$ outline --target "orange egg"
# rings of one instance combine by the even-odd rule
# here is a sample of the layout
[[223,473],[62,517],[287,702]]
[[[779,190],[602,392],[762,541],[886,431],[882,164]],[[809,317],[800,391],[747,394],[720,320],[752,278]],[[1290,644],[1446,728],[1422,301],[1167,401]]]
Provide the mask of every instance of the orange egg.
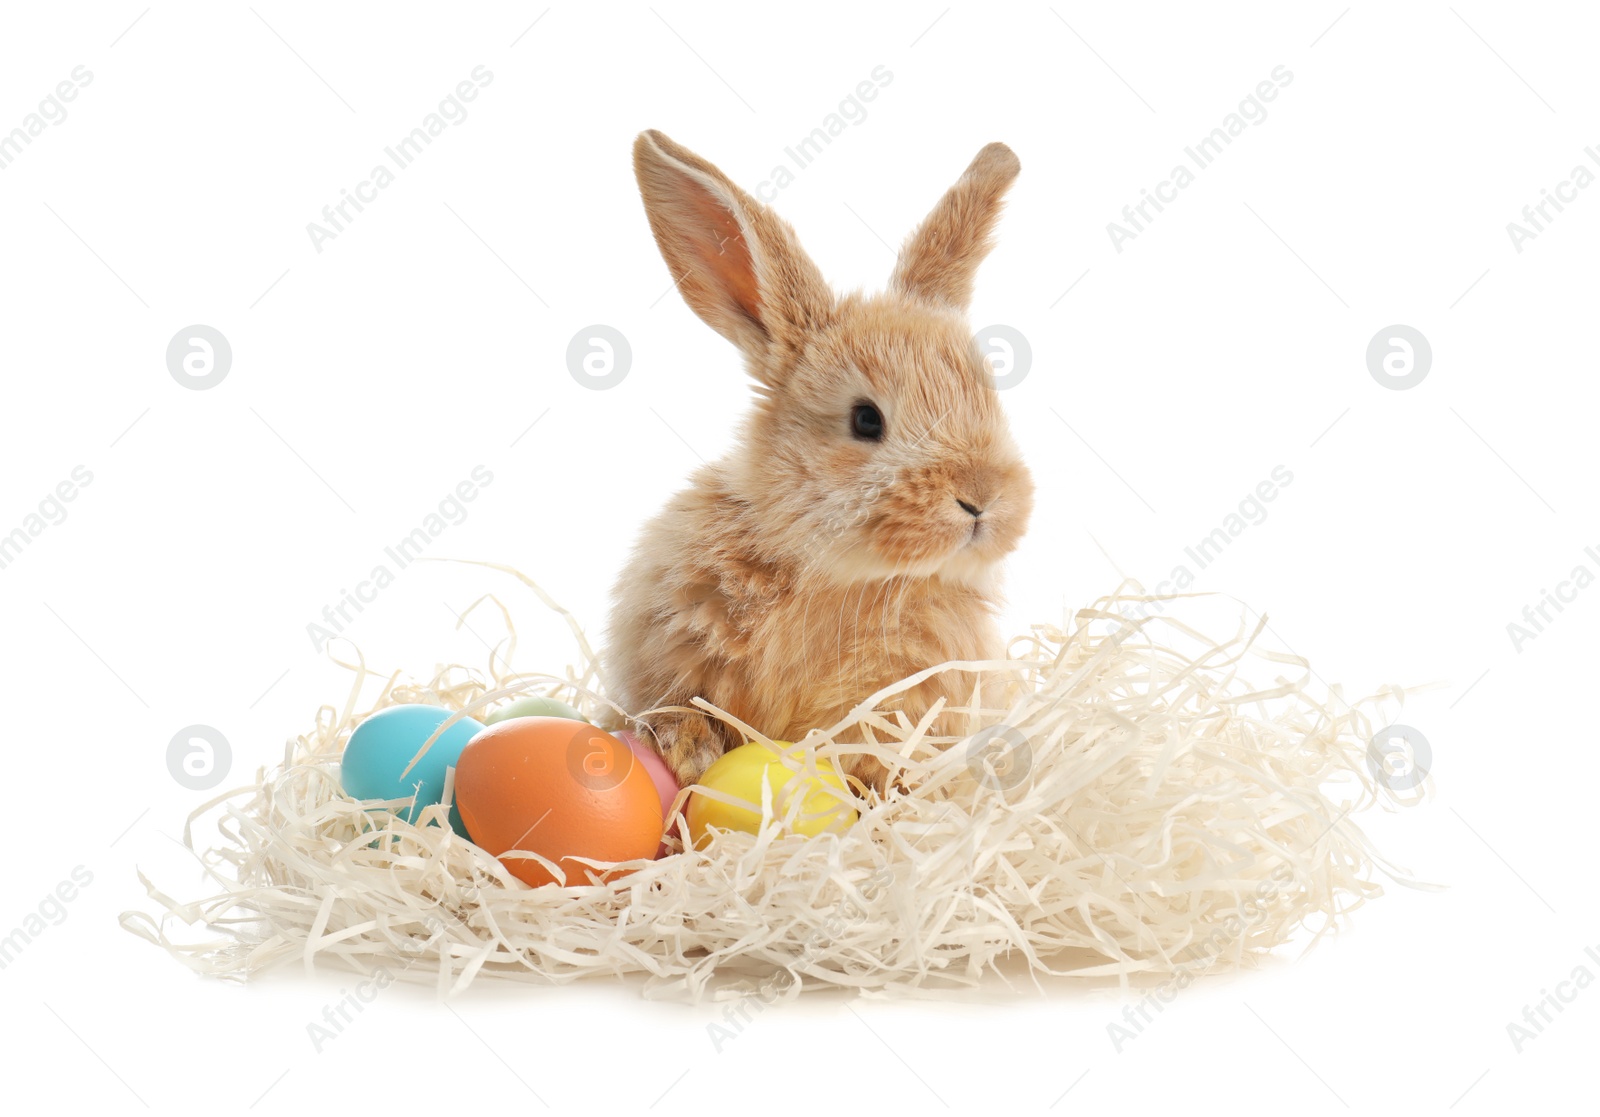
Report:
[[[620,861],[654,857],[664,829],[658,794],[647,770],[623,741],[591,725],[556,717],[523,717],[499,722],[480,731],[462,750],[455,770],[454,799],[473,842],[498,857],[512,850],[538,854],[561,866],[567,885],[586,885],[596,870],[571,858]],[[542,863],[530,858],[502,857],[502,863],[515,876],[533,886],[558,882]]]

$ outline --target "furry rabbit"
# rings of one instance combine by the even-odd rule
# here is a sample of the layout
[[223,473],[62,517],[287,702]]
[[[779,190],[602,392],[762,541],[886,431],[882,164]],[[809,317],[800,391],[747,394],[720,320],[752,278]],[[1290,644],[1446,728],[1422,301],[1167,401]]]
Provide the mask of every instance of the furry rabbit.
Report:
[[[877,689],[934,664],[1004,655],[995,618],[1000,560],[1017,546],[1032,510],[1032,481],[1007,428],[989,368],[964,317],[976,269],[987,252],[1004,193],[1021,168],[1014,154],[1000,143],[988,144],[905,243],[885,294],[835,297],[787,224],[709,163],[654,130],[634,143],[635,172],[654,237],[684,299],[702,319],[740,349],[757,398],[740,435],[741,450],[703,468],[643,531],[616,587],[604,658],[618,704],[636,715],[684,786],[696,780],[719,755],[743,742],[737,732],[701,712],[661,711],[698,695],[775,738],[798,741],[809,729],[830,726]],[[977,676],[951,670],[900,696],[896,707],[915,723],[938,697],[966,704]],[[883,791],[886,769],[871,757],[858,757],[851,773]]]

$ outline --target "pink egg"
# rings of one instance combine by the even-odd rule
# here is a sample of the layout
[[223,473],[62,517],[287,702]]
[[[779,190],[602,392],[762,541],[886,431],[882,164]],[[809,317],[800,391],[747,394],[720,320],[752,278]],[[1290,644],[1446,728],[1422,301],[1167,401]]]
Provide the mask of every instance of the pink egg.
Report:
[[[616,737],[625,743],[639,760],[652,781],[660,799],[661,809],[664,821],[669,814],[672,804],[680,789],[677,780],[662,758],[651,747],[641,742],[631,731],[623,730],[616,733]],[[667,851],[664,843],[658,848],[657,857],[661,856]]]

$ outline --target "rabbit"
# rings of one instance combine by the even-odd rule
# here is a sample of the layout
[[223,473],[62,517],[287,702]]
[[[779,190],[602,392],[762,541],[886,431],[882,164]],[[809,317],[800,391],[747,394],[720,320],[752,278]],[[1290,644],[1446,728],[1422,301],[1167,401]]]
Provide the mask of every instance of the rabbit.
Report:
[[[834,295],[786,222],[703,159],[653,129],[638,135],[633,151],[636,176],[653,235],[683,298],[699,317],[741,350],[756,396],[732,454],[697,471],[686,488],[645,526],[616,583],[602,660],[615,696],[685,787],[695,782],[722,753],[745,742],[738,730],[698,710],[664,710],[700,696],[772,738],[798,742],[808,730],[832,725],[880,688],[938,663],[1004,657],[996,619],[1001,559],[1018,546],[1033,507],[1033,481],[1009,432],[990,370],[965,319],[975,271],[987,253],[1005,192],[1021,168],[1015,154],[1001,143],[987,144],[904,244],[885,293]],[[889,703],[916,724],[938,697],[966,706],[979,673],[952,670],[934,675]],[[851,756],[844,769],[883,793],[889,769],[871,756]]]

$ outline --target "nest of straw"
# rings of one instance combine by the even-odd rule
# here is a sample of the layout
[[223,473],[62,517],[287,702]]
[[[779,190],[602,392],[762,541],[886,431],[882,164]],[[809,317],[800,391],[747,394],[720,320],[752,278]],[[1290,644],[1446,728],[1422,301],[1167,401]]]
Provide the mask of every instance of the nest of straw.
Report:
[[[1377,854],[1352,817],[1379,795],[1366,763],[1373,714],[1404,696],[1391,687],[1351,703],[1334,687],[1313,695],[1306,661],[1261,647],[1262,625],[1241,612],[1231,635],[1214,639],[1178,618],[1191,601],[1151,597],[1129,583],[1058,625],[1042,624],[1012,641],[1005,660],[938,665],[868,697],[842,722],[805,738],[808,760],[872,753],[897,775],[885,797],[858,787],[858,824],[809,838],[786,831],[783,804],[767,801],[761,834],[719,833],[704,848],[687,850],[675,826],[662,859],[625,863],[633,872],[599,883],[529,888],[448,826],[445,806],[430,808],[414,824],[351,800],[340,790],[339,757],[352,729],[376,708],[423,700],[475,715],[527,692],[561,697],[599,723],[620,723],[581,628],[529,580],[502,566],[566,616],[581,659],[561,676],[515,671],[511,616],[493,596],[510,632],[482,671],[449,665],[422,683],[374,672],[356,655],[349,697],[287,743],[282,765],[196,809],[184,831],[216,892],[187,902],[166,895],[140,874],[156,912],[124,912],[121,923],[200,973],[241,979],[292,960],[435,984],[447,996],[486,976],[552,984],[593,976],[642,975],[645,995],[686,999],[751,993],[782,1000],[819,988],[930,996],[993,979],[1201,974],[1246,964],[1297,936],[1313,942],[1380,889],[1375,875],[1405,876]],[[956,708],[967,735],[941,738],[885,709],[896,694],[936,671],[973,670],[1003,681],[1004,706]],[[760,731],[700,702],[756,740]],[[197,846],[193,829],[204,821],[217,837]]]

